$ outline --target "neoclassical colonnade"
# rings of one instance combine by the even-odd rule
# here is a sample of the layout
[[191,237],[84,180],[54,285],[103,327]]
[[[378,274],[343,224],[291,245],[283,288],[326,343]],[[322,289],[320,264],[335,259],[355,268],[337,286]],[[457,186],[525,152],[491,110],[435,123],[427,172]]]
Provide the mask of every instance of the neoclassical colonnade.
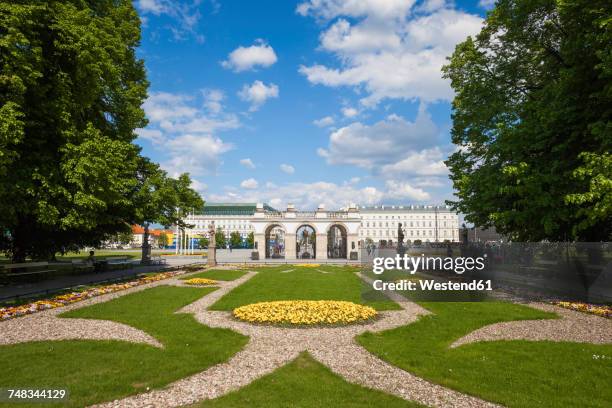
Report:
[[288,260],[307,259],[348,259],[357,260],[359,256],[358,245],[358,232],[360,221],[356,207],[352,206],[346,211],[327,212],[322,205],[315,212],[304,212],[296,211],[292,205],[288,206],[286,211],[278,212],[264,211],[263,206],[258,204],[256,211],[251,222],[254,228],[255,244],[260,259],[266,259],[283,258]]

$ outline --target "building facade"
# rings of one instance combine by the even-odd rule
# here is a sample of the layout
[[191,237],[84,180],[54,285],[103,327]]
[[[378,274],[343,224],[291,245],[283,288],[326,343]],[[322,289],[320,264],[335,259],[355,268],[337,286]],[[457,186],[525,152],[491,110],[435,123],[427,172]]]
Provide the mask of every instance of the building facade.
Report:
[[327,211],[322,205],[315,211],[297,211],[293,205],[289,205],[285,211],[279,211],[265,204],[245,203],[211,203],[206,205],[202,213],[189,216],[185,221],[193,227],[176,232],[180,242],[190,242],[195,237],[208,237],[209,224],[214,223],[216,231],[221,230],[228,239],[233,231],[239,232],[244,241],[250,233],[254,234],[255,245],[254,252],[259,253],[259,259],[274,258],[301,259],[322,259],[337,258],[352,259],[363,245],[392,246],[397,245],[397,234],[400,223],[406,244],[417,241],[424,242],[459,242],[459,217],[447,206],[388,206],[360,207],[353,205],[339,211]]
[[448,206],[435,206],[431,205],[421,206],[414,205],[398,206],[394,205],[390,206],[383,205],[371,207],[359,207],[361,222],[359,234],[360,239],[374,242],[380,245],[392,245],[397,242],[397,232],[400,225],[404,233],[404,239],[406,243],[415,241],[428,242],[459,242],[459,221],[458,214],[454,213]]

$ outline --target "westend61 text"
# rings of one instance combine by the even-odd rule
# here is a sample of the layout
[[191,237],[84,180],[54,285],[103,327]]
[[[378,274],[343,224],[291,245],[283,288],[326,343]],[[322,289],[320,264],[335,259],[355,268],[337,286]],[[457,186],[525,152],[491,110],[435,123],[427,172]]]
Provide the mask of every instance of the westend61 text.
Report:
[[474,280],[470,282],[454,282],[450,281],[444,282],[437,282],[433,280],[419,280],[417,285],[416,281],[403,280],[392,282],[387,282],[380,280],[373,281],[373,290],[382,291],[402,291],[406,290],[413,291],[419,290],[428,291],[484,291],[482,290],[492,291],[493,289],[491,280]]
[[477,270],[479,271],[485,269],[485,257],[479,257],[475,258],[469,257],[427,257],[423,254],[416,257],[398,254],[394,257],[377,257],[373,259],[373,272],[376,274],[381,274],[386,270],[402,270],[409,271],[412,275],[418,270],[430,270],[453,271],[458,274],[462,274],[467,271]]

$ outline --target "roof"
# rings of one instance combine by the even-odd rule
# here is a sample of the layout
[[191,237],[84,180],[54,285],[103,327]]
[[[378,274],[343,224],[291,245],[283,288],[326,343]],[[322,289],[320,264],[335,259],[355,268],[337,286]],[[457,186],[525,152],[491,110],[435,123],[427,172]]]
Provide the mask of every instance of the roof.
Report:
[[[257,204],[255,203],[206,203],[203,210],[202,215],[253,215],[255,212]],[[276,211],[275,209],[264,203],[264,211]]]
[[382,205],[378,206],[358,207],[358,211],[362,212],[427,212],[454,212],[449,206],[443,205]]
[[[152,236],[158,236],[162,234],[160,233],[172,234],[173,232],[174,231],[170,230],[150,229],[149,230],[149,234]],[[144,234],[144,229],[142,226],[138,225],[132,225],[132,234],[136,235],[143,234]]]

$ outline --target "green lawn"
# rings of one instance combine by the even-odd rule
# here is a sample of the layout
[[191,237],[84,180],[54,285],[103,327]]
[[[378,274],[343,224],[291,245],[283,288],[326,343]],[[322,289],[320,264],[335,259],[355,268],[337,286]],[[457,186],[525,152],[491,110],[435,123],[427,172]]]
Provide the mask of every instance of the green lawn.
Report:
[[243,388],[216,399],[194,405],[194,407],[234,407],[238,408],[247,407],[298,407],[302,408],[311,407],[315,408],[322,407],[384,407],[388,408],[401,407],[418,407],[419,405],[379,391],[349,383],[304,353],[289,364],[280,368],[274,372],[257,380]]
[[80,407],[99,402],[107,401],[161,386],[205,369],[228,359],[247,343],[246,337],[226,329],[213,329],[200,324],[190,314],[174,314],[176,310],[215,290],[214,288],[200,288],[160,286],[124,296],[114,300],[65,313],[63,317],[93,318],[118,321],[143,330],[157,339],[165,346],[162,350],[151,346],[118,341],[61,341],[37,342],[6,346],[0,346],[0,359],[2,366],[0,373],[0,387],[44,388],[68,388],[70,392],[70,401],[62,406]]
[[392,310],[399,309],[398,305],[379,293],[374,296],[370,296],[366,302],[362,296],[365,287],[363,281],[355,274],[355,268],[326,266],[314,267],[302,267],[294,265],[284,265],[279,267],[258,268],[255,276],[220,299],[211,306],[211,310],[231,310],[240,306],[263,301],[290,300],[342,300],[369,305],[379,310]]
[[[551,314],[523,306],[502,302],[418,302],[434,314],[422,318],[416,323],[381,333],[366,333],[358,337],[358,342],[370,351],[390,363],[429,380],[463,392],[512,407],[608,407],[612,405],[612,345],[598,345],[570,343],[515,341],[502,341],[475,343],[452,349],[448,346],[462,336],[476,329],[495,322],[528,319],[555,318]],[[597,359],[594,355],[607,357]]]
[[192,275],[180,278],[183,280],[195,278],[205,278],[223,281],[231,281],[239,278],[243,276],[246,272],[242,270],[206,270],[206,271]]

